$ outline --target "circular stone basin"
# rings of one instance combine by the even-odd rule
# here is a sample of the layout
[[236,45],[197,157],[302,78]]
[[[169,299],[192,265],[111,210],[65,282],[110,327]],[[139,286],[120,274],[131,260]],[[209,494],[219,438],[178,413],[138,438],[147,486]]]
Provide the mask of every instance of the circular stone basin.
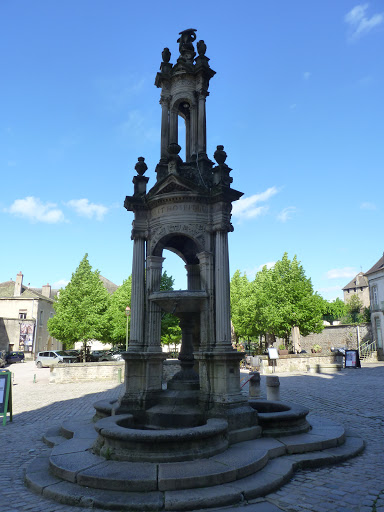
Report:
[[262,436],[269,437],[274,437],[304,433],[310,431],[310,426],[306,419],[309,409],[296,404],[287,403],[258,399],[260,400],[249,400],[249,405],[258,412],[258,423],[262,430]]
[[93,447],[95,453],[107,459],[126,461],[172,462],[193,460],[212,456],[226,450],[228,446],[228,422],[222,419],[209,419],[206,424],[196,427],[177,429],[147,430],[136,428],[133,415],[127,414],[102,418],[95,424],[95,428],[99,435]]

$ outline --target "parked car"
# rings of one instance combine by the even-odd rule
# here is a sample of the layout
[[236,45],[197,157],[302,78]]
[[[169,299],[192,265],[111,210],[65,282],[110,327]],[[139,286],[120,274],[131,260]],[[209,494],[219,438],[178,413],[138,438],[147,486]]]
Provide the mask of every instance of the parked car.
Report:
[[19,362],[24,362],[24,357],[25,359],[24,353],[19,351],[10,351],[12,352],[7,352],[5,357],[6,359],[7,364],[9,364]]
[[5,351],[0,351],[0,368],[6,367],[5,366],[6,362]]
[[99,351],[103,353],[99,355],[97,361],[101,362],[106,361],[115,361],[120,360],[122,359],[121,352],[119,351],[110,350],[106,351]]
[[64,351],[60,351],[56,350],[52,351],[39,352],[36,357],[36,366],[39,368],[52,366],[53,364],[62,363],[72,363],[76,362],[77,358],[76,356],[69,355]]

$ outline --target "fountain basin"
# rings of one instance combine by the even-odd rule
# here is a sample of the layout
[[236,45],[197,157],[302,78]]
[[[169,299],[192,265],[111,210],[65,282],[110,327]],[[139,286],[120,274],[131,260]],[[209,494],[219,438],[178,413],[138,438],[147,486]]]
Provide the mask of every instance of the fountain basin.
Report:
[[207,300],[208,294],[204,291],[195,291],[180,290],[176,291],[169,291],[153,292],[149,297],[149,299],[157,304],[165,311],[176,315],[182,313],[196,313],[200,311],[203,303]]
[[258,414],[258,423],[262,430],[262,436],[267,437],[275,437],[300,434],[310,431],[310,425],[306,419],[309,409],[296,404],[258,399],[259,400],[249,400],[249,404]]
[[93,447],[93,452],[107,459],[137,462],[141,461],[156,462],[173,462],[193,460],[210,457],[224,451],[228,448],[228,424],[226,420],[214,418],[207,420],[206,424],[194,427],[179,429],[164,429],[160,430],[136,428],[134,416],[129,414],[101,418],[95,425],[98,437]]

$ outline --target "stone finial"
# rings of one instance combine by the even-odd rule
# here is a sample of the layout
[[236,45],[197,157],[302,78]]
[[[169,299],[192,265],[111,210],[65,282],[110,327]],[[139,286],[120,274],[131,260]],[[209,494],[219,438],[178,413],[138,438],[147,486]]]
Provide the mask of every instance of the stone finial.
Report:
[[171,52],[170,52],[169,48],[164,48],[163,52],[162,53],[162,58],[164,63],[169,63],[170,61],[171,56]]
[[167,150],[170,156],[174,156],[178,155],[181,150],[181,146],[178,144],[173,142],[168,145]]
[[200,57],[204,56],[206,52],[207,47],[204,41],[205,40],[201,40],[197,42],[197,50]]
[[188,51],[186,52],[194,51],[193,43],[196,39],[196,29],[187,29],[179,33],[180,37],[177,41],[179,44],[179,48],[180,54],[183,54],[183,52]]
[[217,163],[221,166],[225,164],[225,159],[226,161],[227,156],[226,152],[224,150],[224,146],[222,145],[218,145],[216,150],[214,154],[214,158]]
[[143,176],[146,171],[148,168],[146,164],[145,163],[145,158],[143,157],[138,157],[138,161],[135,166],[135,170],[137,171],[138,175]]

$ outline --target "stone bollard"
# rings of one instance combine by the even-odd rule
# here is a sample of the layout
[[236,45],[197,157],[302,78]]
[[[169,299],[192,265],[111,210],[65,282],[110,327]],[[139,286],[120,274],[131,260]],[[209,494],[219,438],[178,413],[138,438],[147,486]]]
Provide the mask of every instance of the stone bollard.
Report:
[[256,371],[255,372],[251,372],[249,373],[250,377],[249,384],[249,397],[252,398],[258,398],[261,396],[260,387],[260,373]]
[[267,394],[267,400],[275,401],[279,401],[280,399],[280,384],[279,377],[277,376],[267,376],[266,378]]

